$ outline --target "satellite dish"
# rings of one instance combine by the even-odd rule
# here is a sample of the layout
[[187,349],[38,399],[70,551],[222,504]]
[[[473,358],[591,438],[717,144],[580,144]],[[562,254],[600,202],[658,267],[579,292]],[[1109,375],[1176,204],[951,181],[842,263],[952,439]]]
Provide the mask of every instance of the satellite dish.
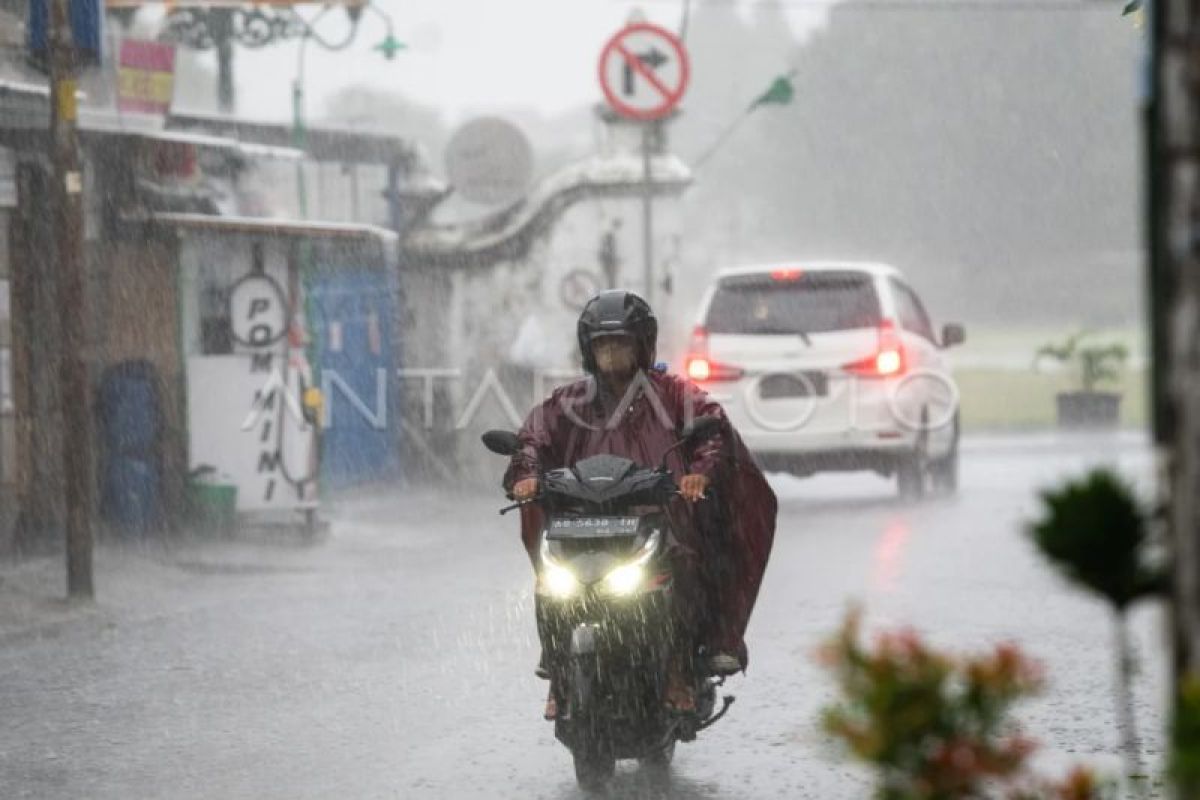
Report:
[[525,195],[532,181],[533,169],[533,153],[529,141],[517,127],[505,120],[497,117],[483,117],[472,120],[461,127],[450,140],[445,157],[448,180],[457,194],[467,201],[485,205],[498,205],[510,203]]

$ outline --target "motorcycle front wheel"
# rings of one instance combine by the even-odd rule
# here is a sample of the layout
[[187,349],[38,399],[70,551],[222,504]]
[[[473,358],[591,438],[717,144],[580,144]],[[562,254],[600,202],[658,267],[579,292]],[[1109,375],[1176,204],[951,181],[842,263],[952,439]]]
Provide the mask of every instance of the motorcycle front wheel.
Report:
[[589,792],[603,790],[607,783],[612,777],[615,771],[615,758],[611,755],[590,747],[577,749],[572,751],[577,782],[580,788]]
[[671,743],[661,749],[654,751],[639,759],[641,777],[653,794],[658,795],[669,793],[671,781],[671,764],[675,752],[676,740],[672,738]]
[[644,766],[649,767],[667,768],[671,763],[675,753],[676,743],[676,739],[671,739],[670,743],[666,746],[658,750],[654,751],[639,759],[640,763]]

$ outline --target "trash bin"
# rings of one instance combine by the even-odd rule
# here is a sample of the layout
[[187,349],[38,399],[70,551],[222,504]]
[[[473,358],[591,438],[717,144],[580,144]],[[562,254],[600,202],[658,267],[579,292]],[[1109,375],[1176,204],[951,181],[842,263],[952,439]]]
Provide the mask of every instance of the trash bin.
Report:
[[162,493],[162,420],[158,373],[151,363],[144,361],[126,361],[105,369],[97,396],[98,438],[101,450],[100,507],[103,518],[124,536],[144,536],[164,530],[165,515]]
[[218,475],[212,467],[201,467],[190,473],[188,485],[188,500],[189,516],[194,526],[199,530],[219,536],[232,536],[237,530],[237,505],[238,487],[226,476]]

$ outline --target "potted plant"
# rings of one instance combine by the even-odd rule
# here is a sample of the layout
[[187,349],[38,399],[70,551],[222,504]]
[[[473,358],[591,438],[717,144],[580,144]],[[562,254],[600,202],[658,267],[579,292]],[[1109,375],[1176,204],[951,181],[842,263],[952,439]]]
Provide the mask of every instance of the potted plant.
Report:
[[1060,427],[1075,428],[1116,427],[1119,419],[1121,393],[1098,390],[1100,384],[1116,382],[1120,376],[1120,369],[1128,356],[1128,349],[1122,343],[1086,344],[1082,341],[1089,335],[1083,332],[1072,335],[1060,344],[1048,343],[1039,348],[1035,356],[1035,370],[1047,357],[1065,366],[1075,361],[1078,365],[1081,388],[1056,394],[1057,421]]

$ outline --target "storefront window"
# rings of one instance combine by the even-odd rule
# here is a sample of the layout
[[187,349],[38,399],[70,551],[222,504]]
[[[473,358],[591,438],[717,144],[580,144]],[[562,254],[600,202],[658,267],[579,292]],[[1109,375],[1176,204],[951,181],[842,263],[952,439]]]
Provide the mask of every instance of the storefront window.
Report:
[[229,287],[217,270],[206,268],[201,271],[200,303],[201,349],[203,355],[225,355],[233,352],[233,344],[232,329],[229,314]]

